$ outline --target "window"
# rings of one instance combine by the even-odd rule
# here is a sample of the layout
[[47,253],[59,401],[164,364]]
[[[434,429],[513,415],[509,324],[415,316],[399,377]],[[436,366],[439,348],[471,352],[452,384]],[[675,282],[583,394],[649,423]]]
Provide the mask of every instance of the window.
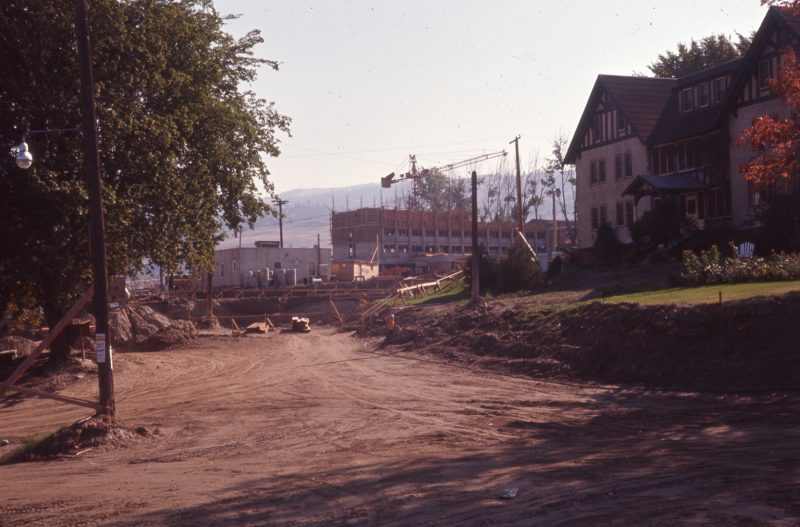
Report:
[[316,276],[316,262],[308,262],[308,275],[311,276]]
[[277,261],[273,263],[273,269],[281,269],[282,267],[282,263],[279,261]]
[[390,229],[385,229],[384,233],[386,237],[387,236],[394,236],[395,234],[394,230]]
[[625,201],[625,207],[626,223],[629,225],[633,225],[634,221],[635,221],[634,216],[634,205],[632,201]]
[[624,226],[625,224],[624,212],[623,205],[621,202],[617,202],[619,203],[616,203],[616,218],[617,226]]
[[703,108],[709,106],[710,101],[709,100],[710,96],[709,91],[709,85],[706,81],[698,86],[698,107]]
[[431,229],[427,229],[429,230],[425,230],[425,236],[428,237],[434,237],[435,235],[435,231]]
[[758,69],[758,85],[760,89],[764,89],[768,88],[769,79],[772,77],[771,59],[764,59],[759,62]]
[[604,183],[606,180],[606,166],[605,159],[601,159],[598,163],[598,170],[599,174],[598,179],[599,183]]
[[593,142],[596,143],[602,141],[602,114],[594,116],[592,132],[593,136]]
[[607,212],[607,208],[604,204],[599,207],[600,225],[608,223]]
[[597,164],[595,160],[591,160],[593,161],[590,161],[590,183],[592,184],[596,184],[597,182]]
[[623,155],[618,153],[615,157],[615,165],[614,169],[615,175],[615,179],[620,180],[623,176]]
[[421,237],[422,235],[422,229],[412,229],[411,231],[411,235],[415,237]]
[[448,235],[448,231],[446,230],[439,229],[438,232],[439,237],[447,237]]
[[233,261],[232,262],[232,272],[235,273],[237,272],[238,264],[239,263],[235,260]]
[[618,135],[622,136],[627,134],[627,121],[625,117],[621,112],[617,111],[617,127]]
[[591,210],[591,223],[592,229],[596,229],[599,227],[598,210],[596,207],[592,207]]
[[625,177],[633,177],[632,157],[632,153],[630,151],[626,151],[624,155],[624,169]]
[[682,112],[689,112],[693,110],[693,92],[692,88],[687,88],[681,91],[681,95],[682,107],[681,105]]
[[715,79],[714,83],[715,99],[715,103],[721,103],[725,97],[726,91],[726,80],[723,76],[719,78]]

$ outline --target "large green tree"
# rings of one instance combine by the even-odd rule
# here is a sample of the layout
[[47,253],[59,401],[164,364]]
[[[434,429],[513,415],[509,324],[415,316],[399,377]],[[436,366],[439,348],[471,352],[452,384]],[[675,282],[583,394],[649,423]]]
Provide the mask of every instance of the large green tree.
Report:
[[648,66],[653,75],[658,77],[673,78],[684,76],[740,57],[746,52],[752,40],[752,35],[748,37],[737,33],[735,40],[723,34],[712,34],[697,41],[693,39],[687,44],[682,42],[678,43],[676,51],[667,50],[664,54],[659,54],[656,60]]
[[[223,228],[236,229],[271,211],[269,204],[271,189],[265,158],[279,154],[276,132],[288,131],[289,119],[277,112],[272,103],[258,98],[247,88],[262,66],[277,69],[277,63],[257,58],[253,50],[263,40],[256,30],[237,40],[224,31],[224,20],[209,0],[93,0],[90,7],[96,99],[110,273],[126,273],[141,268],[147,260],[173,269],[184,264],[208,269],[218,235]],[[80,134],[61,133],[27,135],[36,162],[27,172],[17,168],[11,156],[0,159],[0,300],[0,313],[12,304],[40,306],[50,324],[58,320],[79,293],[81,280],[89,276],[87,204]],[[10,147],[18,143],[27,130],[77,127],[80,123],[79,80],[72,3],[64,0],[6,0],[0,4],[0,61],[5,67],[0,83],[0,144]]]

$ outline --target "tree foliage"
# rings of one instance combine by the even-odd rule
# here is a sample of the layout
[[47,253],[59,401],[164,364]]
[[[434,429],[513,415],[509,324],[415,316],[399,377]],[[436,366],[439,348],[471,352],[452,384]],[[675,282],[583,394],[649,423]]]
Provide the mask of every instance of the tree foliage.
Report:
[[[259,185],[269,194],[272,188],[264,158],[279,155],[277,131],[288,131],[289,119],[245,88],[254,79],[261,65],[277,69],[277,63],[254,57],[254,48],[263,41],[257,30],[237,40],[223,30],[224,19],[207,0],[93,0],[90,11],[96,98],[110,273],[124,273],[141,268],[146,260],[173,269],[183,265],[209,267],[221,228],[235,229],[271,211],[267,196],[259,192]],[[0,225],[0,312],[10,300],[39,304],[52,325],[80,291],[77,283],[88,274],[87,204],[80,134],[40,134],[27,138],[36,161],[29,171],[20,171],[9,156],[0,165],[0,197],[4,218]],[[71,128],[80,124],[79,77],[72,10],[61,0],[7,0],[0,8],[0,56],[5,67],[0,83],[0,143],[10,146],[18,143],[28,129]]]
[[409,196],[409,208],[435,211],[454,210],[469,210],[470,204],[468,181],[463,178],[451,178],[441,171],[433,169],[427,177],[420,178],[416,183],[416,197]]
[[577,182],[574,167],[565,163],[564,154],[568,146],[568,138],[561,132],[553,140],[553,148],[551,157],[546,160],[546,169],[543,183],[549,196],[555,195],[557,206],[561,213],[571,240],[576,240],[577,236],[575,223],[576,197],[575,187]]
[[670,77],[675,78],[690,74],[740,57],[746,52],[752,40],[752,35],[749,37],[736,33],[736,41],[723,34],[712,34],[697,41],[693,39],[687,44],[682,42],[678,43],[676,51],[667,51],[663,54],[659,54],[657,59],[647,67],[657,77]]

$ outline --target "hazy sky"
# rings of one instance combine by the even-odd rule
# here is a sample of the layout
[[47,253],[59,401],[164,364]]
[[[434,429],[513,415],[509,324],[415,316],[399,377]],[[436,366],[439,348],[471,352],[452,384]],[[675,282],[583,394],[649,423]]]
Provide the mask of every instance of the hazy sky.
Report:
[[[331,187],[377,182],[381,176],[405,167],[408,155],[414,153],[423,166],[446,164],[487,152],[514,148],[507,143],[519,133],[523,167],[538,153],[541,160],[549,155],[553,138],[559,131],[571,137],[597,75],[647,73],[647,65],[667,49],[674,49],[677,43],[713,33],[748,34],[759,26],[767,10],[757,0],[565,1],[412,0],[378,1],[214,0],[220,13],[242,15],[227,26],[237,37],[252,29],[260,29],[266,42],[257,48],[257,55],[282,62],[279,72],[264,68],[252,89],[293,119],[291,137],[281,135],[281,157],[268,160],[277,192],[298,188]],[[494,161],[477,168],[495,169]]]

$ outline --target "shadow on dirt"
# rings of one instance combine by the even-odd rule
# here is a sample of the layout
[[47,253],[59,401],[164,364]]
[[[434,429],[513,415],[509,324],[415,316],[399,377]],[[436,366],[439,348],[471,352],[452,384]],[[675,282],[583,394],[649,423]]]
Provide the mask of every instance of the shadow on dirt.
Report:
[[[796,449],[800,434],[797,398],[780,397],[733,399],[705,396],[682,397],[605,392],[583,403],[558,403],[549,409],[579,418],[570,421],[538,422],[515,419],[495,423],[495,427],[510,435],[502,452],[488,455],[477,450],[465,455],[426,455],[427,444],[458,442],[458,436],[446,433],[415,437],[409,458],[363,463],[368,457],[353,451],[353,463],[319,472],[310,458],[307,470],[278,475],[268,474],[227,489],[221,497],[195,507],[158,511],[115,525],[122,527],[137,525],[520,525],[730,525],[795,524],[800,518],[797,476],[800,464]],[[519,496],[510,500],[498,499],[505,487],[519,487]],[[498,401],[473,401],[478,405],[497,409],[503,405]]]

